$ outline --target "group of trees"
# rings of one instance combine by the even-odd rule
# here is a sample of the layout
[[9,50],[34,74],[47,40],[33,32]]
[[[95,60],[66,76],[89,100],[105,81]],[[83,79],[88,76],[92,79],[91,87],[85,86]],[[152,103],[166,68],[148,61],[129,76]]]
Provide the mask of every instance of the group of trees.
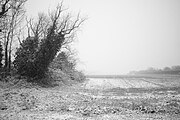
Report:
[[165,67],[162,69],[156,69],[151,67],[145,70],[135,71],[131,71],[130,74],[180,74],[180,66],[173,66],[171,67]]
[[[50,65],[58,54],[59,61],[58,68],[65,71],[65,68],[74,69],[75,67],[75,61],[70,58],[69,54],[66,49],[70,50],[69,46],[74,40],[75,34],[80,26],[81,26],[85,19],[81,19],[79,13],[75,18],[63,8],[63,2],[57,5],[56,9],[48,14],[42,13],[38,14],[37,20],[31,19],[26,19],[26,31],[27,37],[22,40],[22,29],[21,24],[24,19],[25,13],[24,9],[24,5],[27,0],[4,0],[0,3],[3,9],[0,13],[1,17],[0,16],[1,24],[0,28],[1,30],[1,40],[4,46],[2,47],[0,45],[0,52],[5,57],[0,57],[0,62],[4,59],[4,63],[2,66],[6,73],[11,71],[13,65],[13,69],[20,75],[29,77],[35,80],[40,79],[46,77],[46,74]],[[17,44],[18,41],[20,47],[16,48],[15,57],[12,63],[12,46]],[[1,52],[1,48],[2,48],[2,52]],[[5,5],[5,10],[4,8]]]
[[[17,36],[18,36],[18,32],[24,16],[25,14],[24,5],[27,0],[1,0],[0,5],[1,5],[0,20],[0,37],[1,43],[3,50],[1,53],[1,55],[3,51],[4,59],[4,64],[3,68],[7,74],[9,71],[10,73],[12,61],[12,53],[13,47],[12,47],[14,43]],[[0,61],[1,63],[3,62],[1,61]],[[1,58],[0,60],[2,60]]]

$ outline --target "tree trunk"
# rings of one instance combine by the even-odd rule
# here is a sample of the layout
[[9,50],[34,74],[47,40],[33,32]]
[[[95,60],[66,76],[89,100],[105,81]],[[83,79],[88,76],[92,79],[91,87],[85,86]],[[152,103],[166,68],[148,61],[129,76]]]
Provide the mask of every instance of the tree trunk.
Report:
[[5,48],[5,63],[4,67],[6,75],[8,74],[9,70],[8,71],[9,61],[8,48],[9,42],[10,38],[9,40],[10,36],[10,31],[9,31],[6,39]]
[[5,49],[5,63],[4,67],[7,71],[8,63],[8,42],[6,42]]
[[12,45],[14,34],[14,29],[12,29],[11,38],[9,47],[9,51],[8,62],[8,71],[10,74],[11,70],[11,57],[12,49]]
[[12,50],[10,48],[9,52],[8,61],[8,65],[7,72],[9,72],[10,74],[11,70],[11,52]]

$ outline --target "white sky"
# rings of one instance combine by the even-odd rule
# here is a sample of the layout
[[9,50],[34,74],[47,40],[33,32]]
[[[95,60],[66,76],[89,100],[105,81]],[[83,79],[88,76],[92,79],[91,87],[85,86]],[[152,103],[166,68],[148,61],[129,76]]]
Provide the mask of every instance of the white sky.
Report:
[[[176,65],[180,65],[180,0],[64,0],[64,6],[70,8],[68,9],[74,13],[81,11],[82,15],[86,17],[88,16],[88,19],[83,26],[81,30],[78,34],[78,42],[76,43],[76,47],[78,52],[78,56],[81,62],[78,67],[84,71],[89,74],[123,74],[128,72],[131,70],[136,70],[145,69],[148,67],[163,68],[161,67]],[[28,14],[33,16],[42,11],[46,12],[58,3],[61,0],[28,0],[26,7]]]

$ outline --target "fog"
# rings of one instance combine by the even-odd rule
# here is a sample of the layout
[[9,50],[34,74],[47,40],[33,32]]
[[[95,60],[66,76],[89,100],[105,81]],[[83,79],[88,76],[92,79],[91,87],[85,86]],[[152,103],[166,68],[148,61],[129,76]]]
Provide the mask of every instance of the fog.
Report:
[[[180,46],[180,1],[178,0],[110,0],[73,0],[64,0],[65,7],[69,9],[73,14],[80,12],[82,16],[88,18],[80,30],[77,35],[77,41],[74,46],[77,49],[79,58],[78,69],[83,70],[87,74],[123,74],[128,72],[132,70],[136,70],[145,69],[149,67],[161,68],[167,66],[180,65],[180,55],[179,53],[180,49],[179,44]],[[35,16],[39,12],[48,12],[48,10],[54,7],[60,1],[56,0],[29,0],[26,5],[28,16]]]

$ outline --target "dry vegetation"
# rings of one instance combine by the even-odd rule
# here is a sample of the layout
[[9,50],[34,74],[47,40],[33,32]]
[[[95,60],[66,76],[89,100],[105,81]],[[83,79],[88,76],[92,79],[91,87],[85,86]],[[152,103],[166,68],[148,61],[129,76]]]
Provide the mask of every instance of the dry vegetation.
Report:
[[[139,76],[132,78],[124,75],[121,80],[115,80],[119,85],[113,88],[106,79],[107,85],[106,87],[103,80],[101,85],[99,81],[89,82],[81,72],[77,71],[75,66],[77,61],[71,48],[71,46],[75,39],[76,33],[86,19],[80,17],[80,13],[75,17],[65,10],[63,6],[63,0],[53,11],[48,14],[40,13],[37,19],[30,18],[26,20],[26,24],[27,30],[22,30],[22,25],[25,15],[25,10],[24,5],[27,0],[1,0],[0,23],[0,104],[0,120],[148,120],[176,120],[180,119],[180,87],[179,76],[173,77],[153,78],[153,76],[142,78]],[[140,88],[143,87],[151,87],[152,85],[160,88],[154,89]],[[17,47],[17,42],[19,42],[19,47],[15,52],[13,47]],[[14,52],[15,54],[14,62],[12,59]],[[26,31],[27,37],[22,33]],[[169,71],[169,68],[165,68],[166,72]],[[98,86],[94,86],[98,83]]]
[[[103,90],[97,89],[86,89],[85,82],[80,83],[70,80],[65,83],[61,81],[57,82],[59,86],[52,87],[46,88],[30,83],[25,82],[25,80],[20,80],[18,83],[15,78],[9,78],[11,82],[7,83],[1,82],[0,99],[0,119],[5,120],[134,120],[145,120],[149,119],[156,120],[176,120],[180,119],[180,89],[175,87],[169,88],[146,89],[130,88],[115,88]],[[14,84],[14,86],[11,85]]]

